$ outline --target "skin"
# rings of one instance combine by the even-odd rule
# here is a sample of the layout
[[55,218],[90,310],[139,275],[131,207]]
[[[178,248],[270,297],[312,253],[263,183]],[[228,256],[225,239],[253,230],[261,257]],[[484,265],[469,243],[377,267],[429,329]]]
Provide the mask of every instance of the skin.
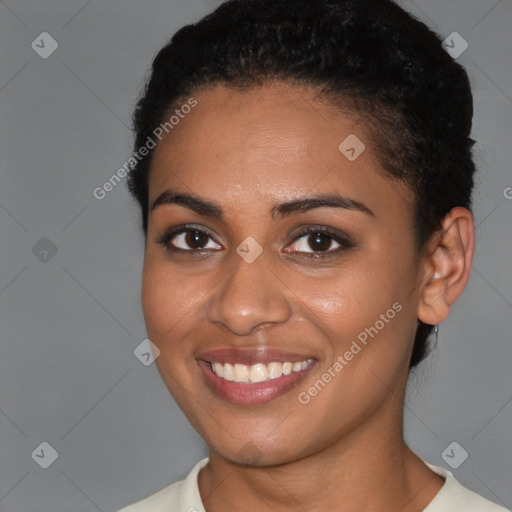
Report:
[[[407,188],[384,175],[364,126],[353,116],[319,101],[310,90],[275,82],[243,93],[219,86],[196,92],[197,106],[159,144],[154,153],[149,186],[150,205],[167,188],[216,203],[224,213],[223,221],[199,214],[182,205],[164,204],[150,212],[143,273],[142,304],[149,337],[161,352],[155,363],[168,389],[210,449],[210,462],[199,474],[199,490],[207,511],[285,510],[420,511],[427,506],[444,483],[404,444],[402,426],[403,402],[417,319],[433,325],[443,322],[468,281],[474,249],[474,226],[470,211],[455,207],[443,220],[443,230],[435,234],[423,252],[416,250],[413,236],[412,195]],[[206,349],[268,346],[311,355],[317,360],[314,370],[291,391],[267,403],[249,406],[235,405],[216,396],[206,384],[195,357]],[[306,390],[326,372],[365,328],[371,326],[397,301],[403,308],[306,406],[298,402],[298,394]],[[340,208],[324,207],[273,218],[269,210],[277,203],[333,192],[365,204],[374,214]],[[352,246],[337,252],[334,240],[327,258],[313,258],[308,235],[297,238],[309,226],[325,226],[349,235]],[[180,237],[173,240],[184,252],[170,252],[159,240],[169,228],[188,222],[209,231],[207,251],[195,252]],[[352,133],[365,143],[367,149],[352,163],[337,148]],[[251,235],[264,252],[250,265],[235,252],[238,245]],[[246,464],[251,452],[255,460]]]

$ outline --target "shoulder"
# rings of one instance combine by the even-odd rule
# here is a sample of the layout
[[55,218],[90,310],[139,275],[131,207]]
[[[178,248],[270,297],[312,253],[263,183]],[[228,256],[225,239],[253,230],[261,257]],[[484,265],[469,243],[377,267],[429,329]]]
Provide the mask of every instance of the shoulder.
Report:
[[204,510],[201,501],[197,481],[198,474],[201,468],[207,464],[208,460],[207,458],[197,463],[184,480],[174,483],[164,488],[144,499],[128,506],[117,512],[186,512],[194,509],[198,512]]
[[434,472],[445,478],[445,483],[433,500],[423,512],[508,512],[506,509],[490,501],[465,487],[457,481],[451,472],[447,470],[424,461]]

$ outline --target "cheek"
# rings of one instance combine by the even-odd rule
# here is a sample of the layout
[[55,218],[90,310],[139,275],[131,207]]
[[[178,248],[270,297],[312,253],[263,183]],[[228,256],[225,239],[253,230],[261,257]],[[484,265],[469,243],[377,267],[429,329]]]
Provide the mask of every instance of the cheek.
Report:
[[159,255],[147,254],[144,263],[142,282],[141,302],[147,331],[149,339],[159,348],[160,354],[156,361],[160,374],[168,389],[184,411],[187,409],[186,400],[187,394],[186,389],[193,389],[194,383],[194,360],[189,356],[193,345],[182,341],[189,339],[189,334],[197,323],[197,311],[194,310],[195,304],[204,293],[198,289],[197,279],[186,278],[183,273],[171,272],[169,262],[163,260]]
[[148,254],[145,259],[143,272],[141,297],[142,307],[148,333],[158,339],[169,334],[170,328],[178,332],[185,319],[191,316],[204,294],[204,280],[200,277],[188,278],[182,273],[173,270],[169,264],[159,260],[162,259]]
[[[297,281],[294,287],[303,304],[302,313],[324,333],[335,353],[342,353],[348,349],[354,339],[373,340],[372,333],[378,340],[404,340],[406,344],[393,346],[399,351],[405,351],[410,337],[409,331],[415,327],[415,308],[413,302],[414,296],[409,293],[414,286],[414,266],[403,251],[403,258],[386,256],[386,250],[364,255],[356,255],[346,267],[341,267],[333,271],[328,279],[305,279]],[[386,342],[374,346],[384,349]]]
[[379,260],[380,266],[363,256],[355,255],[348,264],[332,270],[323,278],[308,278],[296,280],[291,286],[307,307],[328,323],[345,325],[362,320],[373,311],[382,309],[386,310],[398,298],[400,285],[400,281],[394,270]]

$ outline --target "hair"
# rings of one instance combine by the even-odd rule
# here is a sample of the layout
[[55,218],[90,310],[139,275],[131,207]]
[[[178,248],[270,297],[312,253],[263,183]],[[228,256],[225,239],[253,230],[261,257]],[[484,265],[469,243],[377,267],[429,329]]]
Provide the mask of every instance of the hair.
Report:
[[[424,250],[429,239],[441,226],[442,219],[453,207],[460,206],[470,209],[475,167],[472,157],[473,141],[470,137],[473,112],[472,94],[466,71],[447,54],[438,35],[390,0],[228,0],[198,22],[182,27],[159,52],[153,62],[152,72],[134,112],[135,151],[145,145],[155,130],[176,106],[194,92],[218,85],[244,90],[277,81],[311,88],[322,99],[334,106],[341,106],[363,121],[384,172],[389,177],[408,186],[414,199],[414,232],[418,251]],[[149,189],[149,174],[153,149],[145,157],[137,159],[128,176],[129,191],[141,206],[143,231],[147,237]],[[414,367],[428,355],[428,339],[433,327],[419,320],[409,367]]]

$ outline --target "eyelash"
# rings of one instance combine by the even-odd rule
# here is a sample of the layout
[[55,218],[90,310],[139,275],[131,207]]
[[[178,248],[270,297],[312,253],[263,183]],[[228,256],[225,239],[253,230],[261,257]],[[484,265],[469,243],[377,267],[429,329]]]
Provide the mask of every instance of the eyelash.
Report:
[[[346,249],[354,247],[350,240],[336,231],[324,226],[310,227],[302,231],[293,239],[292,244],[296,242],[307,235],[323,234],[328,236],[334,241],[340,244],[340,247],[333,250],[310,252],[290,251],[289,253],[295,253],[310,258],[315,259],[331,257]],[[172,228],[155,242],[162,245],[166,248],[165,249],[173,253],[180,253],[203,254],[210,251],[209,249],[189,249],[187,250],[171,246],[171,242],[173,238],[181,234],[196,231],[217,243],[212,235],[206,230],[197,226],[191,225],[185,225]]]

